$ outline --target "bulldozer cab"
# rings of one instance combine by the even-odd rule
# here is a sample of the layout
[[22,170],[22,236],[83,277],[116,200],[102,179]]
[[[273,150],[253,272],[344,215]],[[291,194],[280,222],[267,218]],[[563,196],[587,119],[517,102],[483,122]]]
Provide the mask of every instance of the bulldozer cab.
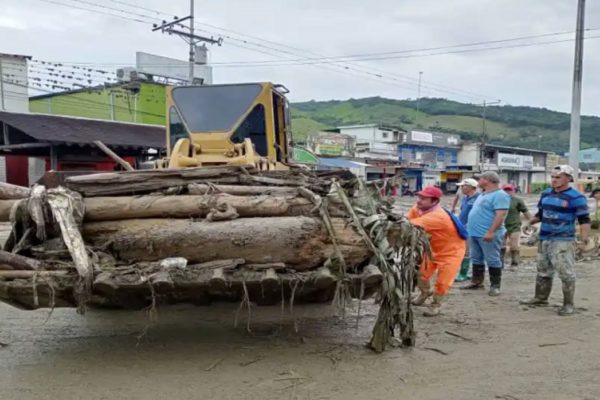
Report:
[[171,87],[167,91],[167,125],[166,138],[167,158],[158,167],[178,168],[217,165],[253,165],[262,169],[281,169],[289,154],[291,137],[290,132],[289,105],[285,96],[289,91],[283,86],[270,83],[221,84],[220,85]]

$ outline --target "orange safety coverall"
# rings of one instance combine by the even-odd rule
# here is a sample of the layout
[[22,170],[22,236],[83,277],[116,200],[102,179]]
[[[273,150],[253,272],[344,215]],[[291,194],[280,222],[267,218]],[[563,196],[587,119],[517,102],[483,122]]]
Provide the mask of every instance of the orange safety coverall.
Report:
[[446,295],[451,287],[458,272],[466,250],[466,242],[459,235],[451,219],[441,207],[437,206],[433,209],[424,213],[419,210],[415,206],[409,211],[407,216],[411,223],[424,228],[428,235],[429,235],[433,259],[425,258],[421,266],[420,276],[423,281],[429,281],[437,270],[437,277],[434,289],[435,294],[442,295]]

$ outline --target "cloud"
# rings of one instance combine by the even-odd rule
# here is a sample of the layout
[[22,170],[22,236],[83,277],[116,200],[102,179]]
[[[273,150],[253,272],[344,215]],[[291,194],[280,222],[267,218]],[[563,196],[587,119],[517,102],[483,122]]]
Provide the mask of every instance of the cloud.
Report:
[[[434,47],[556,32],[575,31],[576,2],[559,0],[452,0],[379,0],[375,2],[360,0],[229,0],[225,2],[196,2],[197,23],[221,26],[225,31],[202,25],[201,35],[226,35],[223,47],[212,46],[211,60],[216,63],[242,61],[279,60],[376,53]],[[235,67],[215,66],[215,79],[220,82],[235,82],[269,80],[283,83],[291,89],[291,100],[325,99],[376,96],[399,98],[416,97],[419,71],[423,71],[422,95],[432,97],[446,97],[461,101],[480,102],[487,96],[510,104],[539,106],[566,111],[570,109],[571,85],[573,62],[573,42],[464,53],[450,53],[433,56],[319,65],[270,66],[254,67],[239,65]],[[39,59],[95,62],[107,69],[134,63],[137,50],[183,59],[187,59],[187,46],[181,39],[151,31],[151,20],[137,14],[159,19],[167,17],[149,10],[157,10],[180,16],[187,15],[187,1],[138,0],[102,1],[96,10],[108,13],[122,13],[104,7],[128,10],[130,18],[148,20],[146,24],[77,9],[94,7],[80,2],[56,0],[73,6],[64,7],[39,0],[4,0],[10,10],[0,21],[0,37],[11,36],[0,52],[28,53]],[[600,95],[600,39],[589,39],[585,44],[583,112],[600,115],[597,99]],[[588,2],[586,20],[589,28],[600,28],[600,2]],[[525,41],[520,43],[572,38],[572,34]],[[128,8],[123,2],[136,4],[147,9]],[[27,29],[17,31],[14,20]],[[587,33],[600,36],[600,30]],[[281,43],[291,47],[282,47],[271,42]]]

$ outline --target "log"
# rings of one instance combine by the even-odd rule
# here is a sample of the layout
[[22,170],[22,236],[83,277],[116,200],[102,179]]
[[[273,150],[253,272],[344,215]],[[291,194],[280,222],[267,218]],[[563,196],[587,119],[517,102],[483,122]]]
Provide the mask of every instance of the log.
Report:
[[242,167],[236,166],[225,166],[223,167],[210,167],[155,170],[141,170],[74,176],[66,179],[66,185],[69,189],[77,191],[87,197],[114,195],[123,195],[156,191],[177,186],[182,186],[199,181],[214,182],[225,180],[233,183],[237,183],[242,172]]
[[301,197],[267,196],[233,196],[224,194],[194,196],[194,195],[167,196],[113,197],[94,197],[85,199],[85,221],[100,221],[145,218],[176,218],[205,217],[213,209],[219,208],[221,205],[233,207],[241,217],[257,217],[309,215],[312,205],[309,201]]
[[9,279],[27,279],[35,277],[33,276],[46,277],[51,277],[66,276],[74,273],[65,270],[45,271],[18,270],[7,271],[5,270],[0,270],[0,278]]
[[16,202],[20,200],[16,200],[12,199],[14,200],[0,200],[0,222],[9,222],[10,220],[10,215],[12,208]]
[[[234,257],[242,258],[249,264],[283,263],[296,270],[307,270],[322,265],[327,258],[333,254],[333,247],[329,236],[318,218],[300,217],[241,218],[232,221],[212,222],[177,219],[136,219],[116,221],[88,222],[83,224],[82,233],[86,242],[95,246],[104,246],[108,244],[111,251],[117,258],[131,262],[150,261],[172,257],[185,257],[190,264]],[[356,266],[366,261],[370,254],[361,238],[344,219],[333,218],[333,223],[341,251],[349,268]]]
[[290,195],[294,196],[298,194],[298,188],[292,187],[255,186],[247,185],[213,185],[193,183],[187,186],[189,195],[201,195],[219,193],[223,193],[232,195],[245,196],[269,194],[270,195]]
[[16,270],[37,270],[42,267],[42,263],[36,260],[30,258],[15,254],[13,254],[3,250],[0,250],[0,263],[4,266],[9,266]]
[[124,168],[124,170],[129,171],[133,171],[134,169],[131,165],[115,153],[101,141],[98,140],[93,142],[96,146],[100,148],[103,152]]
[[18,186],[3,182],[0,182],[0,199],[4,200],[11,199],[21,199],[29,197],[30,193],[30,189],[26,187]]

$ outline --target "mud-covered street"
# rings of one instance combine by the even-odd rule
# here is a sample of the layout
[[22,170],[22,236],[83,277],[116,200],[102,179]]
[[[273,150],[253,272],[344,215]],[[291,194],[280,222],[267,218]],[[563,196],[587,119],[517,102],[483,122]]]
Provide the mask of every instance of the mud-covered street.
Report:
[[[597,379],[600,368],[600,300],[597,295],[600,279],[599,262],[589,262],[578,265],[577,314],[571,317],[557,317],[555,307],[531,309],[518,304],[518,299],[531,295],[534,277],[533,264],[529,264],[518,272],[506,271],[503,296],[490,299],[486,291],[466,292],[454,289],[443,315],[435,319],[424,319],[416,307],[417,347],[412,349],[393,349],[378,355],[365,348],[377,309],[370,301],[364,304],[357,330],[354,310],[343,321],[327,306],[295,306],[292,314],[287,306],[282,320],[280,307],[252,309],[250,332],[246,331],[247,312],[240,312],[238,327],[233,327],[237,304],[198,308],[189,306],[159,309],[156,322],[151,324],[144,312],[106,311],[92,310],[82,317],[70,309],[56,309],[50,317],[47,310],[21,311],[2,304],[0,336],[0,384],[3,400],[44,399],[330,399],[396,399],[400,398],[437,399],[600,399],[600,384]],[[562,296],[556,281],[551,303],[558,304]]]

